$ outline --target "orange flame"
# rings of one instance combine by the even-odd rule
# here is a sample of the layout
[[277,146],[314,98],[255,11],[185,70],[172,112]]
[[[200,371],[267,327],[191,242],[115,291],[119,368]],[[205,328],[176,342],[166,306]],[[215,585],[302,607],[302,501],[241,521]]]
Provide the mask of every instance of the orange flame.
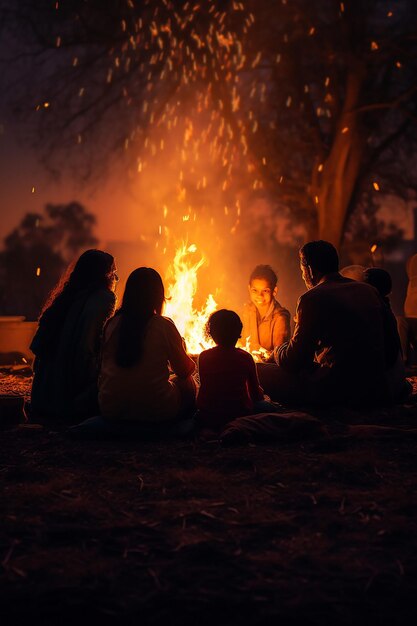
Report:
[[205,336],[205,326],[210,314],[216,310],[217,305],[212,294],[208,295],[205,305],[199,310],[194,309],[193,302],[197,289],[198,280],[197,275],[198,271],[205,262],[204,256],[194,263],[190,259],[190,255],[196,252],[197,248],[194,244],[187,247],[184,242],[177,250],[172,264],[167,273],[167,286],[168,298],[165,309],[165,315],[173,319],[180,333],[184,337],[188,352],[192,354],[198,354],[203,350],[214,346],[214,342]]

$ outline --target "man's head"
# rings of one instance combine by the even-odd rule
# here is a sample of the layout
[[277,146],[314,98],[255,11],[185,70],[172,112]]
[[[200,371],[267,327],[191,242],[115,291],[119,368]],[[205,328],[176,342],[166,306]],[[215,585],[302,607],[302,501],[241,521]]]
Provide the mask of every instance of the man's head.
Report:
[[339,268],[339,260],[336,248],[329,242],[322,240],[309,242],[302,247],[299,252],[300,258],[300,265],[303,279],[308,290],[318,284],[323,276],[333,273],[338,272]]
[[249,294],[252,302],[262,314],[266,313],[273,299],[277,292],[277,276],[273,269],[268,265],[257,265],[251,273],[249,280]]

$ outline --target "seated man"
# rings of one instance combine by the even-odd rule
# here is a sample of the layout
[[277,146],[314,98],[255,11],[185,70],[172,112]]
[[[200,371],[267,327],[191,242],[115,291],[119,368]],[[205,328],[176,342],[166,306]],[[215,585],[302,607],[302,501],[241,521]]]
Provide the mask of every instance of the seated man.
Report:
[[302,275],[308,291],[300,297],[297,308],[295,329],[291,340],[276,350],[275,355],[277,368],[264,366],[259,373],[261,384],[272,399],[300,404],[373,404],[390,400],[386,391],[385,332],[390,332],[387,328],[383,302],[376,290],[369,285],[342,277],[338,271],[339,263],[337,251],[332,244],[324,241],[313,241],[303,246],[300,251],[300,263]]
[[273,269],[268,265],[257,265],[250,275],[248,288],[251,301],[245,305],[242,317],[243,327],[240,344],[249,348],[251,352],[260,352],[260,357],[265,361],[273,361],[273,350],[290,339],[290,313],[276,300],[278,279]]

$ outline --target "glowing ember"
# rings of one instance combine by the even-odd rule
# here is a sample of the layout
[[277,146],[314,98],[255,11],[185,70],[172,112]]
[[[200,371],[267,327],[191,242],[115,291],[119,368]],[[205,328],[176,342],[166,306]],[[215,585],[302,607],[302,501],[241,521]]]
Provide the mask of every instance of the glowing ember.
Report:
[[248,337],[244,346],[241,346],[243,349],[250,353],[255,361],[256,362],[264,362],[268,360],[270,356],[270,354],[267,350],[260,346],[257,351],[255,350],[251,351],[249,346],[250,342],[250,337]]
[[186,341],[187,351],[192,354],[198,354],[203,350],[214,346],[214,343],[205,336],[205,326],[210,314],[216,310],[217,305],[212,295],[208,295],[205,305],[201,310],[194,310],[193,302],[197,289],[197,273],[205,261],[204,256],[194,263],[189,257],[197,251],[196,245],[190,245],[182,244],[176,252],[174,260],[167,273],[167,287],[168,299],[165,309],[165,315],[173,319],[178,328],[180,333]]

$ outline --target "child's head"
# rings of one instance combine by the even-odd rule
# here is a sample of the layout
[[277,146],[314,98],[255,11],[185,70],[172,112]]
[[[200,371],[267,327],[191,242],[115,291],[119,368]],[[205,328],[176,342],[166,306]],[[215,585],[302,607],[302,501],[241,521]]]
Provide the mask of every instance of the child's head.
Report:
[[257,265],[251,273],[249,280],[249,292],[252,303],[259,309],[268,309],[273,299],[277,292],[277,276],[273,269],[268,265]]
[[215,312],[209,317],[206,328],[207,335],[211,337],[218,346],[225,347],[234,347],[242,332],[242,323],[239,316],[233,311],[222,309]]
[[388,297],[392,290],[392,280],[390,274],[385,270],[381,268],[367,268],[363,273],[363,281],[371,285],[376,288],[382,297]]

